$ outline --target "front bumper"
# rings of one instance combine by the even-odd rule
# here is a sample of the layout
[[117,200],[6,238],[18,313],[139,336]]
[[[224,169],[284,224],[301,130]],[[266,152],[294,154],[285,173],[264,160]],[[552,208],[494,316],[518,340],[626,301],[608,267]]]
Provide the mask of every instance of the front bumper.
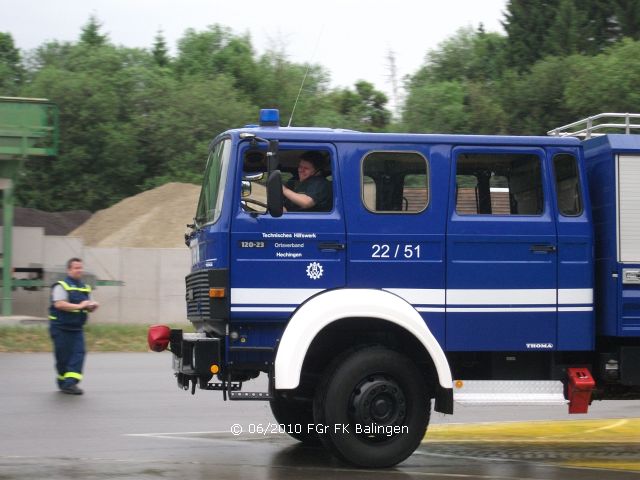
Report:
[[203,333],[184,333],[180,330],[172,330],[170,336],[170,348],[173,354],[173,368],[176,373],[191,378],[196,377],[207,382],[214,374],[220,373],[222,362],[222,339],[208,337]]

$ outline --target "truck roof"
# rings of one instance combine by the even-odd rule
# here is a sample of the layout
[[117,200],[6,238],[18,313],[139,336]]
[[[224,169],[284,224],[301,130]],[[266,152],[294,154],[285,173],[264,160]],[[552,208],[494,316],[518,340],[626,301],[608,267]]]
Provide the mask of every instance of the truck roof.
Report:
[[498,135],[433,134],[395,133],[372,133],[341,129],[296,127],[267,127],[250,126],[241,128],[229,130],[223,133],[219,137],[230,135],[236,137],[242,133],[249,133],[268,139],[284,141],[311,141],[340,143],[344,142],[353,143],[394,143],[476,145],[511,145],[544,146],[577,146],[581,144],[580,140],[574,137],[530,136]]

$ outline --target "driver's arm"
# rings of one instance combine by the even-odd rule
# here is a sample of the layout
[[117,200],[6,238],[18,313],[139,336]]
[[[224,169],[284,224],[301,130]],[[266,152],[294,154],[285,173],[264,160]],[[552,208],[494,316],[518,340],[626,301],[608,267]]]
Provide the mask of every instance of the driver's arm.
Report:
[[283,195],[290,201],[302,209],[306,209],[313,208],[316,204],[315,200],[311,197],[303,193],[297,193],[283,185]]

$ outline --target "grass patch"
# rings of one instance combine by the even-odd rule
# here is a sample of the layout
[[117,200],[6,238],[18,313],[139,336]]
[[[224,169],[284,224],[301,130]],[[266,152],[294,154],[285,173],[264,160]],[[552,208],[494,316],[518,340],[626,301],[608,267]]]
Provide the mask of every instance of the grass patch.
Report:
[[[87,324],[84,330],[87,351],[102,352],[148,352],[147,335],[148,325],[139,324]],[[52,352],[52,346],[48,326],[43,324],[35,325],[8,325],[0,326],[0,352]],[[190,332],[194,330],[190,323],[172,326]]]

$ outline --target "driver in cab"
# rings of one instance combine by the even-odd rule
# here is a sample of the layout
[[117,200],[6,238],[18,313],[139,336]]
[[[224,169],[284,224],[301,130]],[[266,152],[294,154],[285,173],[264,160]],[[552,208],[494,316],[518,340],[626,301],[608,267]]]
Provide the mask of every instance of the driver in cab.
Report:
[[323,174],[324,159],[321,153],[317,151],[306,151],[300,157],[297,171],[299,176],[291,178],[283,188],[284,206],[287,212],[306,211],[327,211],[331,210],[331,184]]

